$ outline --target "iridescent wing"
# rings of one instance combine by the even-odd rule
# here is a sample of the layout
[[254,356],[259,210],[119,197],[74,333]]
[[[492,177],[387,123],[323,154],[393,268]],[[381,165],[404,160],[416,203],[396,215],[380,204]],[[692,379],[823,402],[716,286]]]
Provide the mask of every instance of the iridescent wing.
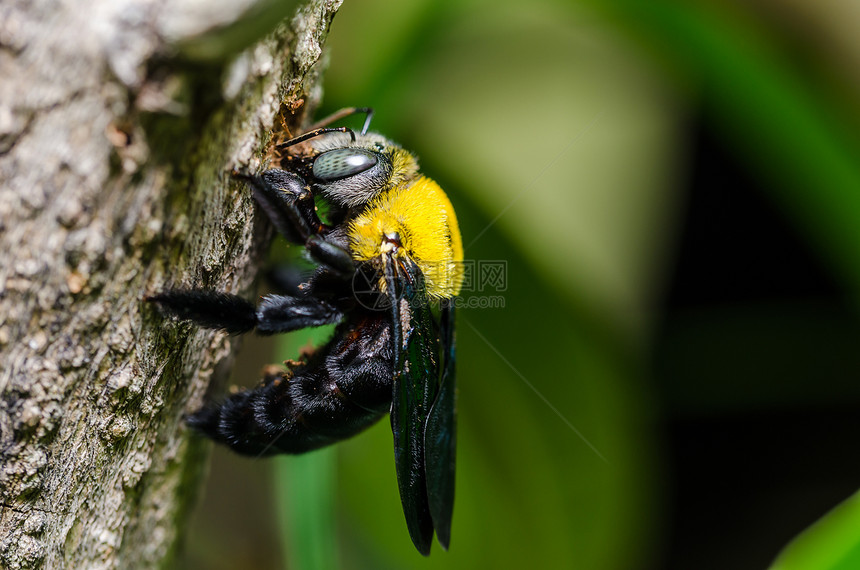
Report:
[[[453,500],[455,439],[453,308],[443,308],[441,325],[436,325],[425,291],[423,275],[418,267],[408,259],[391,256],[386,259],[386,281],[392,321],[393,371],[393,394],[391,417],[398,484],[409,533],[417,549],[424,555],[429,555],[434,528],[443,547],[448,548]],[[440,356],[443,363],[440,373]]]
[[446,300],[441,309],[440,341],[442,361],[438,392],[427,419],[425,430],[425,466],[430,513],[438,539],[443,548],[447,550],[449,546],[454,494],[456,443],[456,383],[455,370],[454,307],[453,300]]

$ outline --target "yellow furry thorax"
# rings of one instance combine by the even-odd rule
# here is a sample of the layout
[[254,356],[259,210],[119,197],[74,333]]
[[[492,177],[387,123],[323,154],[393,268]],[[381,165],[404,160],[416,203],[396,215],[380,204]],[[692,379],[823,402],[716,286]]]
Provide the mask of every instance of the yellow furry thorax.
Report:
[[362,262],[380,258],[390,247],[390,241],[386,236],[398,235],[402,246],[397,255],[406,255],[421,268],[429,297],[439,299],[454,297],[459,293],[463,279],[463,249],[460,232],[452,205],[443,190],[431,179],[421,176],[412,181],[396,186],[374,198],[362,213],[351,222],[348,230],[353,259]]

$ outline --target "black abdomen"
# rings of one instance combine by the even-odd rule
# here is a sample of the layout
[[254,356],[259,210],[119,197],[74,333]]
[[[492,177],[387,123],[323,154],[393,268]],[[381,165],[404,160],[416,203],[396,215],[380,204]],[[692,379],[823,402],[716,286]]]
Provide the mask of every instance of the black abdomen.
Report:
[[211,438],[229,446],[236,452],[248,455],[269,455],[277,453],[303,453],[349,437],[367,428],[390,410],[392,395],[392,358],[390,344],[390,324],[386,312],[370,313],[355,312],[337,328],[332,339],[305,363],[294,368],[291,374],[267,375],[262,386],[232,395],[219,405],[205,408],[188,418],[188,423]]

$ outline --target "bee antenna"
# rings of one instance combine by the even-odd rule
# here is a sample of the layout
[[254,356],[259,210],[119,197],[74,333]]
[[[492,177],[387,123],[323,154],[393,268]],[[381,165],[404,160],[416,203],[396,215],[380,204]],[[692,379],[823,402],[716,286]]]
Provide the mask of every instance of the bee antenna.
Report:
[[321,135],[332,132],[338,132],[349,133],[353,143],[357,140],[354,132],[352,129],[345,127],[337,127],[335,128],[318,128],[298,136],[278,145],[279,148],[286,148]]
[[365,135],[369,128],[374,112],[372,108],[368,107],[363,107],[359,108],[355,108],[353,112],[360,113],[364,113],[366,116],[366,118],[361,131],[361,135]]

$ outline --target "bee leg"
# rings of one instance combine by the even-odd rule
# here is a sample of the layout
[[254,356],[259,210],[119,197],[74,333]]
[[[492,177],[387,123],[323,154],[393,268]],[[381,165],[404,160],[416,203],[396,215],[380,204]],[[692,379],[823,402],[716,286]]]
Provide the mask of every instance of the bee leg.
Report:
[[278,169],[270,169],[257,176],[250,176],[238,174],[236,176],[244,180],[251,186],[254,198],[279,232],[290,242],[303,245],[310,236],[318,234],[326,228],[317,215],[313,196],[302,178],[290,172]]
[[225,330],[232,334],[244,333],[256,329],[259,334],[271,334],[327,324],[339,321],[343,315],[338,309],[326,302],[312,297],[297,297],[270,295],[264,298],[258,307],[239,296],[207,290],[169,290],[146,298],[147,301],[156,303],[164,312],[182,319],[191,321],[204,328]]
[[355,272],[355,263],[349,251],[335,244],[329,242],[320,236],[315,235],[309,237],[305,244],[306,249],[313,259],[318,262],[325,265],[338,276],[347,279],[351,278]]
[[206,290],[167,290],[154,295],[145,297],[146,301],[156,303],[162,311],[183,320],[190,320],[204,328],[219,329],[225,330],[232,334],[237,334],[251,331],[256,325],[257,320],[256,309],[252,303],[238,296]]
[[338,322],[343,318],[343,313],[332,305],[322,300],[311,297],[298,297],[278,295],[269,295],[264,297],[257,309],[256,316],[257,320],[256,327],[257,332],[261,334],[270,334],[286,332]]
[[255,199],[282,235],[294,243],[304,244],[310,254],[316,261],[329,267],[337,275],[348,278],[354,274],[354,263],[348,251],[341,247],[329,242],[321,235],[328,227],[319,220],[312,195],[302,178],[290,172],[278,169],[270,169],[257,176],[241,176],[252,188]]

